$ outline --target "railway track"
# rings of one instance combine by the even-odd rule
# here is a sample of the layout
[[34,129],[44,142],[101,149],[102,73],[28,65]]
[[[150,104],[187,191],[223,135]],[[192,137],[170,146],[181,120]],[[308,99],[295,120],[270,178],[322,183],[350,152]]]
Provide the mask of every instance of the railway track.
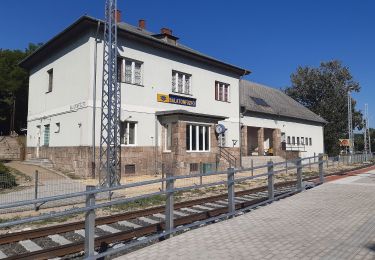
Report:
[[[58,259],[65,256],[78,256],[84,249],[84,222],[80,221],[32,230],[17,232],[0,236],[0,259]],[[98,251],[104,251],[108,248],[122,246],[135,240],[140,240],[146,236],[152,235],[160,232],[165,229],[164,214],[165,206],[159,206],[151,208],[104,217],[96,218],[95,245]],[[182,226],[228,213],[227,194],[222,194],[209,197],[177,203],[174,206],[175,226]],[[263,202],[268,199],[267,186],[263,186],[253,189],[236,192],[236,209],[243,209]],[[295,187],[296,181],[289,181],[275,184],[275,196],[278,196],[289,193],[296,193]],[[342,171],[325,175],[326,177],[360,173],[364,170],[373,169],[374,165],[367,165],[347,171]],[[308,181],[317,182],[317,176],[305,177],[303,181]]]
[[[0,259],[49,259],[61,257],[82,252],[84,248],[84,221],[58,225],[37,229],[12,233],[0,236]],[[160,232],[164,229],[164,205],[152,208],[119,214],[106,217],[101,217],[96,219],[95,242],[96,247],[103,250],[119,243],[122,244],[150,235]],[[174,208],[175,226],[180,226],[185,225],[227,213],[228,208],[227,201],[227,194],[223,194],[210,197],[177,203]],[[252,205],[257,204],[266,200],[268,195],[266,186],[262,186],[254,189],[236,192],[236,209],[246,208]],[[295,187],[295,182],[291,181],[275,185],[275,195],[278,196],[293,191]]]

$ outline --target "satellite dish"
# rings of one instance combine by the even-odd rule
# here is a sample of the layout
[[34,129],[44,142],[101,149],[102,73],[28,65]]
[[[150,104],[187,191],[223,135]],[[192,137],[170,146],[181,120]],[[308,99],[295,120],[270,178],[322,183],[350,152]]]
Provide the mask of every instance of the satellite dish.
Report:
[[222,124],[218,124],[215,126],[215,130],[217,134],[221,134],[225,132],[226,130],[225,126]]

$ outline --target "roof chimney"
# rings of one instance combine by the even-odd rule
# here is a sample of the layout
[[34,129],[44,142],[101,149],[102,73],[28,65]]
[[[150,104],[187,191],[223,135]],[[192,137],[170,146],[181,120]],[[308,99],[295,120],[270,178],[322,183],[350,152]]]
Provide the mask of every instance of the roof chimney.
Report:
[[138,23],[138,27],[142,29],[146,29],[146,21],[144,19],[140,19]]
[[114,18],[116,23],[120,23],[121,21],[121,11],[117,9],[118,10],[115,10]]
[[164,28],[166,27],[162,28],[161,29],[161,34],[168,35],[168,36],[172,36],[172,30],[168,28]]

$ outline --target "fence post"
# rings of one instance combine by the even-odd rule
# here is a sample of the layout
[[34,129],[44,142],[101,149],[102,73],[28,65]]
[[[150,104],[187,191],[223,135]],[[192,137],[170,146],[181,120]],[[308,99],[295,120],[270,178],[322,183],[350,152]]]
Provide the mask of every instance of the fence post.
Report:
[[234,168],[228,168],[227,171],[227,178],[228,196],[228,213],[234,213],[235,211],[235,198],[234,179]]
[[311,173],[311,158],[309,158],[309,169]]
[[320,183],[323,183],[324,182],[324,178],[323,163],[324,163],[323,158],[323,154],[319,154],[318,156],[319,164],[318,162],[319,166],[319,175]]
[[[171,232],[174,228],[174,190],[173,192],[174,186],[174,179],[168,179],[166,182],[166,200],[165,217],[166,215],[165,222],[165,231],[167,232]],[[170,234],[165,237],[172,237],[172,234]]]
[[328,169],[329,165],[329,156],[327,155],[326,159],[327,157],[326,162],[326,166]]
[[[34,189],[34,199],[37,199],[38,197],[38,189],[39,177],[39,173],[37,169],[35,172],[35,176],[34,180],[35,178]],[[35,211],[38,211],[39,209],[39,208],[36,203],[34,205]]]
[[285,159],[285,164],[286,174],[288,174],[288,164],[287,155]]
[[274,170],[273,162],[271,161],[269,161],[267,165],[268,173],[268,198],[271,200],[275,199],[274,198],[274,177],[273,168]]
[[251,175],[254,176],[254,171],[253,166],[254,168],[253,159],[251,159],[251,160]]
[[299,156],[297,159],[297,190],[300,191],[302,190],[302,169],[303,171],[302,164],[302,160]]
[[[95,255],[95,251],[95,210],[91,209],[93,210],[88,210],[85,215],[85,239],[84,244],[85,258],[91,259],[89,258]],[[86,195],[86,207],[94,206],[95,204],[95,194],[90,194]],[[86,186],[86,191],[88,191],[95,190],[95,186],[91,185],[87,185],[89,186]]]
[[[199,169],[200,174],[203,174],[203,164],[201,161],[199,164],[199,168],[200,170]],[[204,177],[200,176],[200,185],[204,184],[203,183],[203,178]]]

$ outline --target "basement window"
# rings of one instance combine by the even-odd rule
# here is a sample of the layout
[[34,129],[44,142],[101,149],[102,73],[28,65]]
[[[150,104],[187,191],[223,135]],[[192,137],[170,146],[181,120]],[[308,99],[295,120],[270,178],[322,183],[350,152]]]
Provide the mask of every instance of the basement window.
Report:
[[136,170],[135,164],[126,164],[125,167],[125,174],[135,174]]
[[264,99],[250,96],[251,99],[258,105],[265,107],[270,107],[269,105]]
[[190,173],[199,173],[199,164],[197,163],[190,163]]

